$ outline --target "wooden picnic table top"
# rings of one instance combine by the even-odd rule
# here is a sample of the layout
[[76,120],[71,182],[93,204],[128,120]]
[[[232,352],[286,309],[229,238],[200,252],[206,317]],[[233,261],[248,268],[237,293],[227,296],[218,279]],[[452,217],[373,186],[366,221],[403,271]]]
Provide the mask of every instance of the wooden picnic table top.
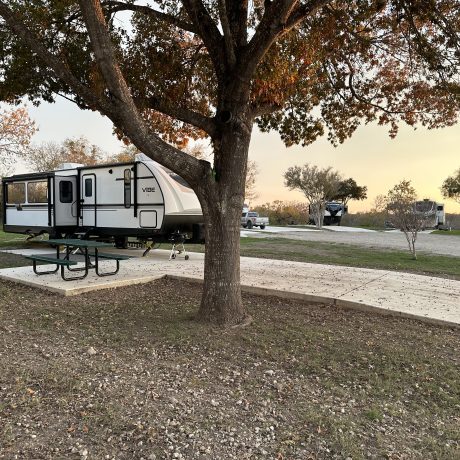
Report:
[[40,240],[39,243],[58,245],[85,248],[91,248],[110,247],[114,247],[113,243],[109,243],[91,240],[69,239],[50,239],[46,240]]

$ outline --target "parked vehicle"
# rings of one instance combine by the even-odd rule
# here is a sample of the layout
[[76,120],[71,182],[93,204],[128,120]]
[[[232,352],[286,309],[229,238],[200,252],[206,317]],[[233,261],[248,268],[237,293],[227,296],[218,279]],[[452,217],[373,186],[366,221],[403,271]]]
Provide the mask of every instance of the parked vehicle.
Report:
[[[343,204],[344,203],[338,202],[327,202],[325,208],[323,219],[323,225],[336,225],[340,226],[341,222],[341,218],[348,212],[348,207]],[[314,225],[316,224],[312,216],[310,219],[308,224]],[[311,212],[309,206],[309,211],[311,217]]]
[[112,238],[120,245],[130,237],[135,237],[142,241],[166,241],[174,233],[185,233],[192,242],[203,241],[203,217],[198,198],[183,178],[153,161],[143,154],[139,154],[133,162],[93,166],[86,166],[70,163],[61,165],[60,169],[54,171],[11,176],[3,179],[3,227],[5,232],[9,232],[36,235],[47,233],[53,237],[83,233],[88,236]]
[[263,230],[268,224],[269,226],[269,221],[268,217],[259,217],[258,212],[245,211],[243,210],[241,221],[241,225],[245,228],[250,229],[254,227],[258,227]]

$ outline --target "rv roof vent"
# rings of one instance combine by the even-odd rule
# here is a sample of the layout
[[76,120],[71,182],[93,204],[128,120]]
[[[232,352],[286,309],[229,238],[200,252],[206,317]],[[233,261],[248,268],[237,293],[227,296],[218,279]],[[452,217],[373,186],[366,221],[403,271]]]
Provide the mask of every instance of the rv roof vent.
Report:
[[77,163],[73,163],[67,162],[69,163],[62,163],[55,169],[58,170],[66,170],[79,168],[85,166],[82,164]]

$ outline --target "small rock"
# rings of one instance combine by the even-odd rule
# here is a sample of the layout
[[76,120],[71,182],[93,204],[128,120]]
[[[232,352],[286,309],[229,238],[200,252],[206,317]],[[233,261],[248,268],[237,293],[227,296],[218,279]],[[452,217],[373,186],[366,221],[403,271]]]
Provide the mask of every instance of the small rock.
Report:
[[87,351],[87,355],[88,353],[91,357],[92,356],[97,354],[97,351],[92,347],[90,347]]
[[270,375],[268,376],[273,376],[275,374],[274,370],[268,370],[264,372],[266,373],[264,374]]

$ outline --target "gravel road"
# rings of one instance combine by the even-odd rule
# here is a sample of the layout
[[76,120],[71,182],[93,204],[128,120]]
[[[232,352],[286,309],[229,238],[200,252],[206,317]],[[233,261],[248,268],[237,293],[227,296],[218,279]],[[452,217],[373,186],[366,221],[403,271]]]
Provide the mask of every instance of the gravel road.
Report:
[[[330,242],[348,244],[367,247],[398,249],[407,249],[407,242],[403,233],[398,231],[390,231],[384,232],[370,231],[364,232],[351,230],[347,231],[315,230],[295,228],[291,230],[286,227],[271,227],[264,230],[244,230],[244,234],[248,236],[261,237],[280,237],[299,240],[325,242]],[[460,257],[460,236],[451,235],[453,236],[446,235],[432,234],[428,232],[423,232],[418,235],[416,246],[417,251]]]

